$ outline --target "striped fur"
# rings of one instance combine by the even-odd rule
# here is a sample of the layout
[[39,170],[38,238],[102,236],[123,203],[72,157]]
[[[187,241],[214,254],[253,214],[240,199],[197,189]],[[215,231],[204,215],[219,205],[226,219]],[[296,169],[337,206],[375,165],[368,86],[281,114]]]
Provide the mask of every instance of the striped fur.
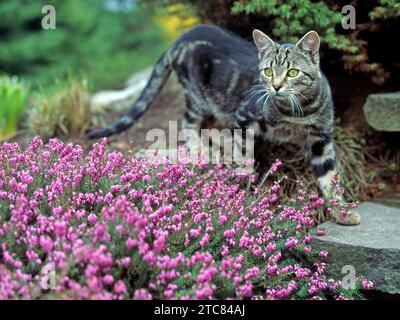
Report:
[[[260,31],[256,30],[253,35],[256,46],[223,29],[211,26],[200,25],[179,38],[174,44],[160,59],[155,66],[150,79],[140,97],[124,117],[105,128],[90,131],[87,137],[96,138],[113,135],[127,129],[146,111],[162,89],[170,73],[174,70],[185,92],[186,104],[185,116],[182,122],[183,129],[199,130],[204,119],[212,116],[224,128],[252,128],[267,141],[275,143],[294,143],[299,145],[310,154],[311,162],[322,192],[327,197],[334,193],[331,184],[332,177],[337,174],[335,156],[333,145],[333,105],[330,87],[319,66],[319,38],[316,32],[310,31],[296,44],[277,44]],[[338,223],[349,224],[359,224],[359,218],[354,212],[350,219],[343,221],[337,218]],[[292,68],[298,70],[298,75],[289,78],[289,72]],[[265,69],[272,69],[272,76],[266,76]]]

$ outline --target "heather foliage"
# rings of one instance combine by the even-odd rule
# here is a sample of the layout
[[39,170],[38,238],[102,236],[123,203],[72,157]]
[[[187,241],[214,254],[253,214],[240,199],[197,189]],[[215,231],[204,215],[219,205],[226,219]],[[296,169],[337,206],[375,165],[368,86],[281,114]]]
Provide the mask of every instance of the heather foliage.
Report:
[[[245,188],[243,182],[250,177],[235,177],[233,172],[221,165],[212,167],[200,162],[195,165],[186,163],[170,164],[167,160],[128,158],[117,152],[106,153],[107,140],[94,145],[87,155],[79,145],[66,144],[53,138],[46,146],[36,137],[24,152],[16,143],[6,143],[0,146],[0,299],[14,298],[145,299],[157,298],[176,299],[248,298],[253,299],[292,299],[359,298],[359,288],[368,288],[371,284],[364,280],[357,280],[356,290],[344,289],[339,281],[327,279],[324,273],[326,252],[316,252],[310,245],[311,237],[306,231],[313,223],[313,213],[325,203],[316,194],[308,194],[299,186],[297,196],[287,203],[281,203],[279,196],[281,178],[278,173],[281,162],[275,162],[270,171],[271,177],[276,176],[275,181],[268,179],[264,187]],[[54,265],[56,276],[56,290],[45,290],[41,285],[42,269],[48,265]],[[309,263],[302,262],[307,255]]]

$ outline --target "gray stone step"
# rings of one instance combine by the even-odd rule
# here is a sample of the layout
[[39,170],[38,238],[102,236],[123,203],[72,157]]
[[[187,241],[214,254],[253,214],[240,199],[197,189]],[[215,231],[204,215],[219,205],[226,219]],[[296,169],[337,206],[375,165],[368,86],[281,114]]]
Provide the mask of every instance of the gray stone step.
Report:
[[400,132],[400,91],[395,93],[391,93],[373,94],[369,95],[365,104],[363,108],[365,117],[369,125],[375,129],[379,131],[390,132]]
[[315,249],[323,250],[327,250],[330,254],[328,259],[330,264],[327,271],[328,274],[340,280],[349,273],[344,266],[353,266],[357,276],[363,276],[374,283],[374,289],[385,293],[396,294],[400,294],[400,209],[373,202],[364,202],[355,210],[361,215],[362,221],[360,225],[356,226],[340,226],[330,221],[318,226],[317,230],[322,228],[326,230],[326,235],[322,236],[316,236],[316,229],[312,230],[313,238],[312,243]]

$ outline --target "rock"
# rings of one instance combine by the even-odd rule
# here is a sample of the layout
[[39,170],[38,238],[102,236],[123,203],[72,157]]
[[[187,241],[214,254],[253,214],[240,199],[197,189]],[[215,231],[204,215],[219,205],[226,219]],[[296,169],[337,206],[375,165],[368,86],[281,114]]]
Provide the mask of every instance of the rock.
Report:
[[373,94],[369,95],[365,104],[363,108],[365,117],[369,125],[375,129],[379,131],[390,132],[400,132],[400,91],[395,93],[391,93]]
[[135,74],[129,79],[127,83],[127,87],[121,90],[108,90],[100,91],[94,94],[93,95],[91,100],[92,106],[92,111],[98,112],[107,107],[111,107],[115,112],[120,112],[128,109],[135,100],[140,94],[149,80],[153,68],[149,68],[139,72]]
[[[342,272],[342,268],[346,266],[353,266],[357,276],[362,276],[374,283],[374,289],[381,292],[393,294],[400,294],[400,209],[372,202],[364,202],[355,210],[361,215],[362,221],[360,225],[356,226],[340,226],[330,221],[323,224],[312,230],[313,238],[312,245],[319,250],[327,250],[329,253],[329,266],[327,270],[327,274],[338,279],[343,279],[343,277],[349,274],[348,270]],[[326,229],[326,235],[322,236],[316,236],[316,229]]]
[[385,192],[378,197],[377,200],[378,202],[391,206],[395,206],[400,208],[400,185],[398,185],[395,191],[391,191]]

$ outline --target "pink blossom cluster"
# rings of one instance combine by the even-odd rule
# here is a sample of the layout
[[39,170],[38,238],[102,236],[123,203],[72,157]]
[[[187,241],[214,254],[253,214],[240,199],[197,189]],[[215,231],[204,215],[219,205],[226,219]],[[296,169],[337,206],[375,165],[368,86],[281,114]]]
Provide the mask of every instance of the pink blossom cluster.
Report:
[[[326,278],[324,259],[329,253],[315,251],[311,246],[311,236],[306,232],[314,224],[313,215],[325,202],[314,194],[309,195],[299,187],[299,194],[287,203],[281,202],[279,194],[281,188],[279,179],[263,187],[246,188],[246,177],[237,177],[233,171],[221,165],[210,166],[200,162],[195,165],[183,162],[176,164],[163,160],[126,157],[117,152],[107,152],[107,140],[94,144],[90,152],[85,154],[82,147],[52,139],[45,145],[36,137],[24,151],[15,143],[5,143],[0,146],[0,299],[42,299],[46,298],[73,299],[292,299],[358,298],[359,291],[343,290],[340,281]],[[43,270],[52,265],[55,285],[51,288],[43,285],[50,276]],[[276,174],[282,164],[277,161],[270,171]],[[305,264],[299,256],[310,257],[310,263]],[[363,280],[363,288],[370,288],[372,284]]]

